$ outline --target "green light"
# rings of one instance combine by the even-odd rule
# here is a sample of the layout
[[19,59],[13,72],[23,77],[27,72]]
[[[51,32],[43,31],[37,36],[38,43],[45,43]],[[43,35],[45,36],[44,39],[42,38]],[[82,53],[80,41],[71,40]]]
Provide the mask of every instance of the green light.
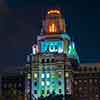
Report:
[[75,44],[72,42],[69,46],[68,56],[75,57],[77,57],[77,52],[76,51]]

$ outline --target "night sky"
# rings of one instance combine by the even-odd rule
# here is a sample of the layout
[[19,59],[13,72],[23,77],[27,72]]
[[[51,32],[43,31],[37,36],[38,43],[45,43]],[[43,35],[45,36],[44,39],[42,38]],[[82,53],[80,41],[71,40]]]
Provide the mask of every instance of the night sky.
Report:
[[9,67],[7,66],[12,66],[21,65],[25,64],[25,55],[30,53],[32,44],[33,43],[36,41],[36,36],[39,35],[41,28],[41,21],[44,15],[45,15],[48,8],[56,7],[60,7],[62,9],[66,22],[68,22],[69,28],[69,34],[72,38],[75,41],[78,52],[80,59],[81,62],[89,63],[93,62],[92,63],[100,62],[100,4],[99,6],[100,2],[99,0],[63,0],[65,1],[61,0],[36,0],[37,1],[31,0],[0,0],[0,69],[3,69]]

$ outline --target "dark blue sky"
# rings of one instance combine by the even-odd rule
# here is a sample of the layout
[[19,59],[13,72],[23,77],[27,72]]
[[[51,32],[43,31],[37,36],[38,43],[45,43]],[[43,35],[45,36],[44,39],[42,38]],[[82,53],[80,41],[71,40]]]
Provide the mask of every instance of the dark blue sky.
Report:
[[2,66],[10,66],[24,64],[25,62],[25,55],[29,53],[31,51],[31,47],[32,43],[36,40],[36,36],[39,35],[41,26],[41,22],[42,18],[45,14],[48,8],[55,7],[60,7],[63,11],[66,22],[68,19],[69,29],[69,34],[75,42],[77,47],[81,62],[100,62],[100,44],[99,46],[100,40],[100,5],[99,7],[100,1],[98,0],[51,0],[35,0],[38,2],[36,2],[33,0],[1,0],[0,3],[0,68],[2,68]]

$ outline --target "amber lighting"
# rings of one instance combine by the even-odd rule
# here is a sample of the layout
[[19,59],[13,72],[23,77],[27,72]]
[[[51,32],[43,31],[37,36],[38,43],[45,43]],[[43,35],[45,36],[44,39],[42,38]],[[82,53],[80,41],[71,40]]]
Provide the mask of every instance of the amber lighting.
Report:
[[57,31],[54,23],[52,23],[49,27],[49,32],[56,32]]
[[48,14],[60,14],[60,11],[58,10],[52,10],[48,11]]

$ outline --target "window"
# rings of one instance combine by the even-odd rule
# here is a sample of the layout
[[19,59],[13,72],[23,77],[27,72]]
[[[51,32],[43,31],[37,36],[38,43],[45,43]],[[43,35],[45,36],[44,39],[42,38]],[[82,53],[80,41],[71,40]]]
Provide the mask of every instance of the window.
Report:
[[49,63],[49,59],[47,59],[46,62]]
[[41,84],[43,87],[45,85],[44,81],[42,81]]
[[10,89],[12,87],[12,83],[9,83],[8,86]]
[[47,78],[50,78],[50,74],[48,72],[46,75]]
[[44,90],[42,90],[42,94],[44,94]]
[[34,94],[37,94],[37,90],[34,90]]
[[14,88],[16,88],[16,83],[14,83]]
[[79,91],[83,90],[82,89],[82,87],[79,87]]
[[14,91],[13,89],[13,93],[15,96],[17,91],[15,89]]
[[44,78],[45,77],[44,73],[42,73],[41,78]]
[[61,81],[58,81],[58,84],[61,85]]
[[97,83],[97,79],[93,80],[96,82],[94,83]]
[[45,59],[42,59],[42,63],[46,62],[45,61]]
[[79,80],[80,84],[82,81],[83,80]]
[[31,79],[31,74],[29,72],[27,75],[27,79]]
[[52,57],[51,62],[54,63],[54,58],[53,59]]
[[92,79],[91,80],[90,78],[89,83],[92,83]]
[[84,80],[84,83],[87,83],[87,80]]
[[94,68],[94,71],[97,71],[96,65]]
[[20,88],[22,85],[20,81],[18,85]]
[[92,71],[92,68],[90,66],[89,71]]
[[37,82],[34,82],[34,86],[37,86]]
[[5,88],[7,88],[7,84],[5,82],[4,87]]
[[87,67],[85,65],[84,70],[85,71],[87,71]]
[[62,91],[63,90],[59,89],[59,93],[62,93]]
[[37,73],[34,73],[34,78],[36,79],[38,77]]
[[51,93],[49,92],[51,91],[47,90],[47,94]]
[[48,87],[50,84],[50,82],[48,81],[46,83]]
[[59,79],[60,77],[61,79],[62,74],[63,76],[62,72],[58,72]]
[[65,77],[68,78],[69,77],[69,73],[67,72],[66,71]]
[[88,89],[85,85],[84,89],[87,90]]
[[74,84],[77,85],[78,84],[77,81],[74,81]]
[[96,94],[96,98],[99,98],[99,95]]

